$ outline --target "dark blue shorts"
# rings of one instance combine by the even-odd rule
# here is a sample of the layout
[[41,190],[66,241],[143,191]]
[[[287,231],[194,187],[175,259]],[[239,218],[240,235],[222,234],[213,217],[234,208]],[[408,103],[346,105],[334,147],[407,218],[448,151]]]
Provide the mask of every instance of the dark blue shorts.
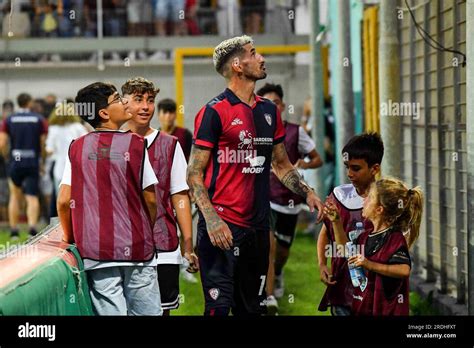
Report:
[[270,218],[270,230],[273,231],[275,237],[278,243],[286,248],[290,248],[293,242],[295,235],[296,227],[298,218],[298,214],[285,214],[271,209]]
[[24,194],[34,196],[38,196],[39,190],[39,167],[33,168],[25,168],[13,166],[10,166],[8,174],[10,179],[11,179],[15,186],[22,188]]
[[267,313],[265,304],[266,294],[265,290],[269,259],[269,231],[242,227],[226,222],[233,234],[233,247],[229,250],[223,250],[211,244],[204,219],[200,213],[198,225],[197,240],[197,248],[199,260],[201,278],[205,300],[205,314],[212,315],[216,309],[225,309],[232,310],[233,315],[259,315]]

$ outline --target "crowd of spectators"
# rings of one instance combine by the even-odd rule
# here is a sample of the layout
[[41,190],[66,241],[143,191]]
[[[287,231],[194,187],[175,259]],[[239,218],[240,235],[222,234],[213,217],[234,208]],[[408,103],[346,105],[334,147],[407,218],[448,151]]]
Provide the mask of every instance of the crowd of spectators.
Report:
[[[102,0],[103,36],[154,36],[177,35],[224,35],[244,33],[252,35],[278,30],[283,31],[293,30],[291,11],[300,6],[306,6],[307,0]],[[2,23],[2,34],[6,37],[10,31],[17,37],[97,37],[97,0],[0,0],[0,16]]]

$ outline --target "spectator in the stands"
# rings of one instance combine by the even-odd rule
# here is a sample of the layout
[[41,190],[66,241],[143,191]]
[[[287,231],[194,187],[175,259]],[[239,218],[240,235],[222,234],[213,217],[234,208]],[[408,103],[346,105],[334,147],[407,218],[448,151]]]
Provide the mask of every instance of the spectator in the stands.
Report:
[[186,0],[185,11],[185,20],[187,32],[188,35],[200,35],[201,31],[198,24],[198,18],[197,14],[199,7],[199,2],[196,0]]
[[262,32],[263,25],[263,21],[265,16],[266,10],[266,0],[241,0],[242,9],[241,9],[244,31],[245,34],[252,35],[258,34]]
[[155,20],[155,31],[157,35],[162,36],[167,36],[167,23],[169,23],[169,31],[170,35],[182,35],[183,33],[185,14],[185,0],[154,0],[155,4],[154,10]]
[[[217,0],[216,10],[217,14],[217,23],[218,35],[223,36],[234,36],[242,32],[240,17],[240,5],[238,0]],[[234,20],[231,22],[229,22],[229,12]]]

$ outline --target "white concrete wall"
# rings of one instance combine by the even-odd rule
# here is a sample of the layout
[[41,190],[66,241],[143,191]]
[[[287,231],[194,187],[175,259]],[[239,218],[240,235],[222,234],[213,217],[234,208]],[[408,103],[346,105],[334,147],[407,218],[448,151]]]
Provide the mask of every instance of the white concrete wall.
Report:
[[[45,64],[41,68],[31,63],[17,67],[10,67],[3,69],[0,73],[0,102],[8,98],[15,100],[17,95],[22,92],[30,93],[34,97],[43,97],[49,93],[55,93],[59,98],[74,97],[79,89],[94,81],[105,81],[113,83],[119,88],[129,77],[142,76],[152,80],[161,90],[157,98],[175,98],[175,88],[172,64],[164,65],[143,65],[135,64],[129,67],[120,66],[107,66],[104,71],[100,71],[94,66],[81,63],[74,65],[70,63]],[[185,63],[184,93],[185,97],[185,125],[192,129],[194,117],[202,105],[220,93],[225,87],[225,81],[214,71],[211,60],[202,59]],[[307,66],[297,66],[293,63],[293,59],[288,57],[267,57],[267,79],[258,82],[257,88],[267,81],[282,84],[285,94],[286,105],[293,107],[294,113],[285,115],[291,120],[299,122],[302,111],[303,102],[309,94],[309,72]]]

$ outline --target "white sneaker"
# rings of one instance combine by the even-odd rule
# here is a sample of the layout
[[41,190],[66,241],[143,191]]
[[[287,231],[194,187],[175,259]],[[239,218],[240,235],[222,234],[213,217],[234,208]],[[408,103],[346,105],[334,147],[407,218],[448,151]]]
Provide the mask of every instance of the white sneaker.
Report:
[[112,52],[111,55],[111,60],[114,62],[120,62],[122,60],[120,56],[117,52]]
[[181,278],[185,281],[189,283],[195,284],[198,283],[198,280],[194,274],[187,272],[185,268],[181,268],[180,273]]
[[127,57],[130,61],[135,61],[136,59],[136,51],[132,50],[133,51],[130,51]]
[[277,298],[282,298],[284,294],[284,286],[283,271],[279,276],[275,275],[275,281],[274,296]]
[[267,311],[267,315],[272,316],[277,315],[278,309],[278,303],[275,297],[276,296],[271,295],[267,297],[266,302]]
[[143,51],[139,51],[138,53],[138,57],[140,60],[144,60],[148,59],[148,55]]
[[61,62],[62,60],[60,55],[58,54],[53,54],[50,56],[50,60],[53,62]]
[[149,57],[150,60],[155,61],[162,61],[167,59],[167,56],[165,51],[159,50],[157,51]]

